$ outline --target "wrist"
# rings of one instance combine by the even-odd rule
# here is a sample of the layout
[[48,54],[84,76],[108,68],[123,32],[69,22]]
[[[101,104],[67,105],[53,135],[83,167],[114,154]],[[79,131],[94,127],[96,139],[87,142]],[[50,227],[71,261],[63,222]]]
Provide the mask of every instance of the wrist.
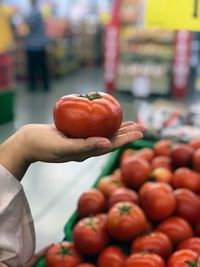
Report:
[[6,168],[20,181],[28,168],[30,164],[30,163],[27,158],[26,145],[26,143],[24,139],[24,131],[20,129],[19,131],[18,131],[10,137],[3,143],[0,146],[0,163]]

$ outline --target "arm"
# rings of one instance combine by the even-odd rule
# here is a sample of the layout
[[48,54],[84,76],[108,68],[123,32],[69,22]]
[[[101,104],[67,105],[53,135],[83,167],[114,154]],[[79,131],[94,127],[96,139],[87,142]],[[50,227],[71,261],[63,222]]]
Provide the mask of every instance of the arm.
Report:
[[72,161],[83,161],[86,159],[91,157],[105,154],[117,149],[121,146],[125,144],[144,137],[141,131],[144,131],[144,127],[133,122],[127,122],[122,124],[121,128],[111,140],[100,137],[93,137],[86,139],[72,139],[65,136],[52,125],[48,125],[32,124],[22,127],[2,144],[0,146],[0,163],[12,173],[20,181],[31,163],[38,161],[57,163]]

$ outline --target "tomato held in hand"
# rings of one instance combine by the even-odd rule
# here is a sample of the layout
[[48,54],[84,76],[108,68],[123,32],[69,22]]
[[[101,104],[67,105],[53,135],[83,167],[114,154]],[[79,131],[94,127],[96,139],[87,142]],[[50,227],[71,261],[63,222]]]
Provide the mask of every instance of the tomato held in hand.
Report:
[[191,250],[187,249],[183,249],[175,252],[170,256],[167,263],[167,267],[200,267],[200,260],[199,255],[195,252]]
[[165,263],[163,259],[158,255],[153,253],[136,253],[129,256],[126,261],[126,267],[165,267]]
[[125,266],[125,262],[126,256],[120,248],[116,246],[110,246],[106,248],[100,253],[100,254],[97,260],[97,266],[100,267],[123,267]]
[[122,122],[122,111],[120,105],[116,99],[112,96],[108,94],[101,92],[93,92],[83,95],[74,94],[65,96],[61,98],[56,102],[53,113],[54,117],[54,122],[56,127],[67,136],[73,138],[85,138],[92,137],[96,136],[109,138],[113,136],[117,131],[119,129]]
[[75,267],[79,264],[83,262],[82,256],[79,254],[75,248],[73,243],[69,242],[62,242],[51,247],[47,253],[46,256],[46,267],[64,267],[66,266],[71,267]]

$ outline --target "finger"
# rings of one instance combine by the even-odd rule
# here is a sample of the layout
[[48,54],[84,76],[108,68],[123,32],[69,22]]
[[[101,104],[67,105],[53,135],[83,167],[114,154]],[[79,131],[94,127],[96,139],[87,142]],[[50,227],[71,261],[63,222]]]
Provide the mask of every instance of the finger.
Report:
[[143,133],[140,131],[132,131],[128,132],[124,134],[119,135],[114,138],[112,142],[113,146],[113,148],[114,150],[119,148],[121,146],[134,141],[139,139],[143,138]]
[[115,135],[115,136],[128,133],[128,132],[133,131],[144,131],[146,130],[144,126],[140,124],[135,124],[137,123],[133,124],[132,124],[125,127],[119,129],[119,130]]
[[127,121],[122,123],[120,128],[124,127],[135,124],[137,122],[131,121]]

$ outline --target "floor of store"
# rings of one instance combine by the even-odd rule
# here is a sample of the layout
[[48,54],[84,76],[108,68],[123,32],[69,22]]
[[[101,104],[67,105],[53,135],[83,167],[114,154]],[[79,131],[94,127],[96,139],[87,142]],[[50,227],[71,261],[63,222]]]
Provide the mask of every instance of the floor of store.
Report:
[[[58,164],[36,163],[31,166],[27,172],[22,182],[31,208],[35,223],[37,246],[37,250],[51,243],[60,241],[64,236],[63,228],[65,224],[72,214],[76,207],[77,200],[81,193],[91,187],[94,182],[100,173],[109,155],[105,155],[97,158],[92,158],[81,163],[72,162],[63,164]],[[0,143],[18,128],[23,125],[29,123],[53,123],[52,111],[55,101],[60,97],[66,94],[75,93],[82,93],[90,91],[97,91],[102,90],[103,86],[102,72],[102,68],[93,68],[91,67],[77,72],[70,75],[65,79],[54,82],[51,91],[46,93],[39,90],[34,93],[27,92],[25,86],[21,84],[17,86],[16,102],[15,109],[15,121],[0,126]],[[133,98],[125,94],[117,94],[117,97],[121,104],[124,114],[124,120],[135,120],[136,109],[142,100],[133,101]]]

